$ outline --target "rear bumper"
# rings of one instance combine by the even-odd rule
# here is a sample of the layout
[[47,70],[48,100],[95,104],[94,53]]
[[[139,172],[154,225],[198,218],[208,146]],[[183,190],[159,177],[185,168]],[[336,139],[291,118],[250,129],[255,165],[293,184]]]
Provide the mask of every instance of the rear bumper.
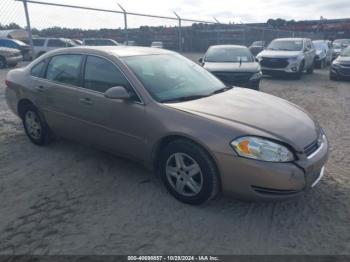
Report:
[[222,189],[224,194],[233,196],[247,200],[263,200],[284,199],[294,197],[302,194],[316,185],[320,180],[324,173],[324,167],[328,157],[328,141],[325,139],[323,146],[312,158],[289,163],[274,163],[252,160],[234,156],[234,154],[231,155],[221,154],[217,156],[222,182]]
[[19,56],[14,56],[6,57],[6,60],[7,64],[11,64],[10,65],[19,63],[19,62],[23,61],[23,56],[21,55],[17,55]]
[[5,96],[6,102],[10,110],[16,115],[18,115],[17,108],[17,103],[18,101],[16,93],[13,89],[9,88],[5,88]]

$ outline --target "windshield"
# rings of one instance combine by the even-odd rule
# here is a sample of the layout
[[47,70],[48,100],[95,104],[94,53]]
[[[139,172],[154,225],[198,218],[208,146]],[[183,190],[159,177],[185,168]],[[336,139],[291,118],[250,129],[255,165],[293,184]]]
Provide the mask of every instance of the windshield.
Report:
[[11,39],[11,40],[20,46],[25,46],[27,45],[23,42],[19,40],[13,39]]
[[350,39],[336,39],[338,40],[334,40],[333,44],[334,48],[338,48],[336,49],[342,48],[343,43],[345,45],[350,45]]
[[225,85],[219,80],[206,70],[197,64],[187,59],[180,55],[172,54],[164,54],[160,55],[152,55],[125,57],[123,59],[129,67],[135,74],[153,98],[159,102],[174,102],[190,100],[210,95],[216,91],[225,88]]
[[254,62],[254,58],[249,49],[244,47],[210,47],[205,56],[205,62]]
[[326,46],[324,42],[315,42],[317,41],[313,42],[314,45],[316,50],[322,50],[326,49]]
[[345,48],[341,53],[340,56],[345,57],[350,57],[350,47]]
[[274,50],[291,51],[301,51],[303,47],[303,41],[301,40],[275,40],[271,42],[267,49],[270,50]]
[[115,41],[111,39],[87,39],[83,42],[85,42],[85,45],[102,46],[114,46],[119,44]]

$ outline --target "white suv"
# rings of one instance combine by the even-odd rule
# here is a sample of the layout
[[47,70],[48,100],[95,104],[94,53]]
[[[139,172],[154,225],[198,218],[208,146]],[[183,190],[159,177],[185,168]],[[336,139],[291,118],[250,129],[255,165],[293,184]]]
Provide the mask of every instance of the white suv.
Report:
[[272,41],[267,48],[258,54],[257,57],[260,63],[264,74],[273,75],[277,73],[285,73],[294,75],[298,80],[302,75],[305,70],[309,73],[313,73],[315,61],[316,51],[314,45],[310,39],[298,38],[280,38]]
[[47,52],[58,48],[71,47],[76,46],[76,44],[71,39],[63,38],[34,38],[33,41],[33,49],[34,57],[38,57]]

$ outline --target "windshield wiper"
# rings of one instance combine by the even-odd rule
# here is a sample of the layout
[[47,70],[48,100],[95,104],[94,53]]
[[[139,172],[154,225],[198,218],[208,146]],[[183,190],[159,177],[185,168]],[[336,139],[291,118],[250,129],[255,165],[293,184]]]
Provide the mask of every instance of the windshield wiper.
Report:
[[172,102],[182,102],[187,101],[194,100],[206,97],[208,97],[208,95],[191,95],[189,96],[185,96],[179,97],[168,99],[162,101],[163,103]]
[[209,95],[213,95],[225,92],[233,88],[233,86],[227,86],[216,90]]

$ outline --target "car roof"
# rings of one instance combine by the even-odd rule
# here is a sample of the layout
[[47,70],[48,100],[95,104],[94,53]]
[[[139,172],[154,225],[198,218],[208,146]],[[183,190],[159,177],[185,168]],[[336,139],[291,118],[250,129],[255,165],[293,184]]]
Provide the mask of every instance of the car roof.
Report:
[[276,38],[278,39],[273,39],[276,40],[291,41],[298,41],[307,40],[311,40],[307,38]]
[[174,52],[168,50],[146,47],[124,46],[79,46],[73,47],[68,48],[60,49],[55,52],[50,53],[75,53],[79,52],[87,54],[93,54],[97,55],[103,53],[111,55],[117,57],[128,57],[132,56],[151,55],[170,54],[174,54]]
[[228,48],[226,47],[237,48],[247,48],[246,46],[240,45],[213,45],[209,47],[212,48],[226,48],[224,47]]

